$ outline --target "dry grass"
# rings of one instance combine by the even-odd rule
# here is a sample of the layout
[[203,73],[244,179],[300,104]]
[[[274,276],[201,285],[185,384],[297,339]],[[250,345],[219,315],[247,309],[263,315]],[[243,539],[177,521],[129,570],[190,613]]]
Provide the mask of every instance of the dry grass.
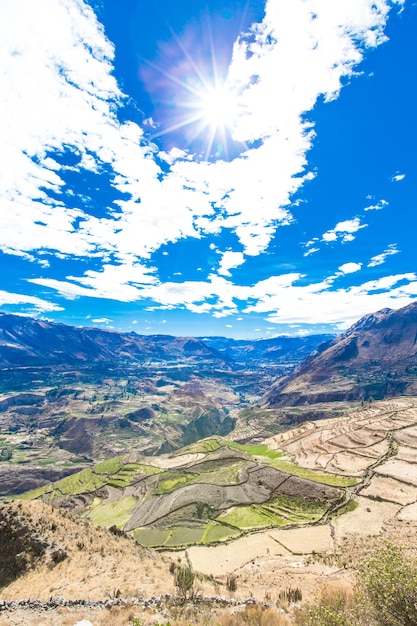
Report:
[[114,608],[110,610],[102,609],[79,609],[75,610],[61,609],[44,613],[35,613],[28,611],[16,611],[6,614],[0,615],[0,626],[72,626],[83,619],[87,619],[95,626],[133,626],[135,617],[139,622],[141,626],[166,626],[169,622],[169,626],[289,626],[294,623],[278,609],[269,609],[255,606],[244,609],[198,609],[188,606],[169,610],[169,616],[166,612],[160,614],[145,612],[137,607]]
[[220,618],[218,622],[219,626],[288,626],[292,623],[279,609],[265,608],[257,606],[252,607],[248,607],[243,611],[236,612]]
[[173,591],[172,578],[168,571],[168,564],[159,554],[138,545],[131,538],[117,537],[108,530],[94,527],[86,521],[75,520],[65,513],[41,501],[32,501],[8,504],[1,510],[4,515],[6,510],[18,516],[20,526],[28,535],[37,536],[49,544],[53,544],[65,552],[66,556],[60,563],[54,563],[49,549],[35,561],[34,567],[2,589],[1,597],[5,600],[15,600],[31,598],[48,599],[52,596],[60,596],[67,600],[82,598],[98,600],[112,597],[118,593],[123,597],[140,596],[149,597],[165,591],[169,592]]

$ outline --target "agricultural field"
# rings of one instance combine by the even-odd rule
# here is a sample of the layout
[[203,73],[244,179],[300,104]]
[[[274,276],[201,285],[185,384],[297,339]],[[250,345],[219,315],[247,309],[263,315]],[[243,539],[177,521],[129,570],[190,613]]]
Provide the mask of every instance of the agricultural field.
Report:
[[298,477],[295,473],[285,472],[271,465],[282,455],[264,445],[251,446],[238,444],[216,437],[193,444],[174,454],[147,458],[135,458],[134,454],[115,457],[64,479],[17,497],[21,499],[37,498],[63,506],[101,526],[115,526],[128,532],[145,545],[162,548],[176,548],[188,545],[209,545],[230,540],[255,530],[315,523],[346,499],[346,489]]
[[[417,400],[413,398],[399,398],[362,405],[348,412],[341,418],[311,422],[252,446],[216,436],[204,439],[169,454],[147,457],[136,454],[120,455],[81,472],[19,497],[43,499],[62,506],[101,526],[116,526],[136,538],[139,543],[165,551],[186,549],[200,558],[210,550],[225,549],[232,542],[258,537],[254,543],[273,554],[301,554],[319,551],[320,545],[331,551],[342,537],[351,534],[381,533],[387,523],[417,523],[417,477],[415,473],[417,452]],[[241,553],[242,564],[246,563],[247,554]],[[207,556],[209,567],[213,567],[212,558]],[[230,562],[238,560],[235,554]]]

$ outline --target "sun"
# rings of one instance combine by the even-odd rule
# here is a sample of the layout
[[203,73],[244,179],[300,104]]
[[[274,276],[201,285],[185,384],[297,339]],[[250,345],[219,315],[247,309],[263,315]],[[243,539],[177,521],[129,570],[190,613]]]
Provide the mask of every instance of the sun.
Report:
[[200,95],[201,103],[198,107],[202,123],[209,127],[212,132],[223,131],[227,129],[231,130],[236,122],[238,114],[237,98],[225,84],[218,86],[214,86],[204,90]]
[[172,65],[148,63],[154,75],[160,78],[153,81],[159,88],[157,99],[162,115],[157,121],[156,132],[152,133],[151,139],[171,135],[171,146],[178,140],[178,145],[185,145],[187,150],[190,146],[194,154],[207,160],[216,159],[229,159],[232,153],[237,153],[246,148],[246,144],[234,139],[235,131],[243,114],[242,99],[238,88],[229,80],[225,61],[218,62],[213,48],[209,60],[200,62],[197,55],[191,53],[186,43],[173,34],[175,43],[180,53],[178,62]]
[[227,82],[211,81],[199,73],[199,85],[191,88],[188,84],[180,83],[182,87],[185,87],[186,97],[180,101],[176,103],[176,107],[182,114],[177,122],[154,134],[155,137],[178,131],[186,132],[189,144],[199,140],[204,147],[202,152],[207,160],[212,156],[229,158],[229,148],[233,141],[233,131],[239,119],[239,100],[236,94]]

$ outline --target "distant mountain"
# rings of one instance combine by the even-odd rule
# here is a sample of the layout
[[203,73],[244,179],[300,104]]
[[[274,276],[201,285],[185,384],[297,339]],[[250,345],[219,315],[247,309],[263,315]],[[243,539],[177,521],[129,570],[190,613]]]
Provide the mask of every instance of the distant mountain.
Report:
[[224,362],[224,357],[214,349],[197,339],[188,337],[177,337],[166,335],[139,335],[134,332],[122,333],[94,328],[81,328],[10,314],[0,314],[0,367],[60,365],[79,365],[96,363],[143,363],[148,359],[165,361],[204,360]]
[[402,394],[417,395],[417,301],[399,310],[386,309],[364,316],[348,330],[338,337],[321,345],[293,374],[277,381],[265,396],[263,401],[270,406],[282,406],[299,405],[314,402],[325,402],[335,400],[379,399]]
[[116,364],[144,363],[148,361],[177,361],[216,362],[219,366],[271,364],[295,364],[301,361],[324,341],[330,339],[332,335],[318,335],[299,338],[280,337],[261,340],[236,340],[219,337],[196,338],[192,337],[178,337],[167,335],[140,335],[133,332],[123,333],[95,328],[75,327],[17,315],[0,313],[0,367],[17,367],[67,365],[76,366],[111,363]]
[[303,337],[291,337],[281,336],[268,339],[250,340],[238,340],[222,337],[199,337],[202,341],[227,359],[243,365],[280,364],[294,364],[298,363],[304,359],[322,343],[330,340],[335,336],[322,334],[320,335],[311,335]]

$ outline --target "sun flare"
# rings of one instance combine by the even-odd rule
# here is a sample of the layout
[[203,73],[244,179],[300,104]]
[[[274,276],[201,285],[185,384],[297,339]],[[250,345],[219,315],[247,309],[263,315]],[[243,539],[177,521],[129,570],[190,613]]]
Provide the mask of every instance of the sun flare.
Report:
[[211,88],[201,95],[201,103],[200,112],[202,122],[211,127],[212,131],[217,132],[215,131],[227,128],[231,129],[235,123],[237,116],[237,100],[233,93],[224,85]]

